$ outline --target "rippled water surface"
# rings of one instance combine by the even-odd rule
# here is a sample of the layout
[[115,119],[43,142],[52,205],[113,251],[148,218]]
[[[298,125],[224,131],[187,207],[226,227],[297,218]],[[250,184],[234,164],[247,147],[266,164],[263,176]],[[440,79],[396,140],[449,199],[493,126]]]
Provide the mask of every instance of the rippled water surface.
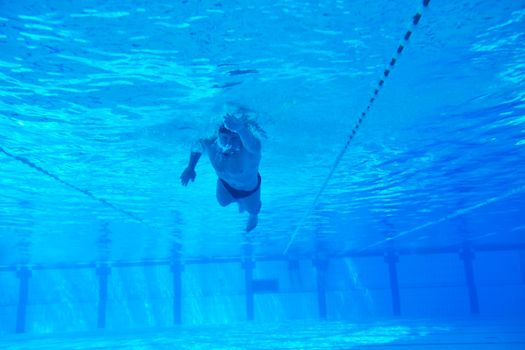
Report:
[[207,160],[203,159],[197,169],[197,181],[184,189],[178,180],[194,139],[211,134],[225,112],[240,109],[249,112],[266,131],[261,168],[263,205],[259,226],[252,237],[260,254],[281,254],[295,231],[296,235],[289,252],[310,252],[319,238],[332,250],[364,250],[383,245],[387,236],[394,236],[399,246],[416,247],[446,245],[464,235],[479,242],[523,242],[525,222],[519,212],[525,203],[525,80],[525,1],[432,1],[399,61],[311,213],[305,217],[410,23],[421,3],[417,1],[262,1],[206,1],[104,1],[85,3],[54,1],[0,1],[0,263],[88,261],[102,257],[114,259],[165,258],[181,236],[186,255],[239,255],[245,219],[234,207],[222,208],[215,202],[215,176]]

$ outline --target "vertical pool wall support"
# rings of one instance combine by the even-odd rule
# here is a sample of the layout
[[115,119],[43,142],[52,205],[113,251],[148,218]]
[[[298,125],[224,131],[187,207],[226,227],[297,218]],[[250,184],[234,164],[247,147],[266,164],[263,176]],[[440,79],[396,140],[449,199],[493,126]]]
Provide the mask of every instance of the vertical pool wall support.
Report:
[[98,304],[97,323],[97,327],[102,329],[106,327],[106,311],[107,307],[108,287],[108,279],[110,272],[110,267],[106,264],[102,264],[96,267],[96,272],[98,279],[99,283]]
[[470,310],[471,314],[475,315],[479,315],[479,304],[476,284],[475,281],[473,264],[474,256],[474,252],[472,248],[468,242],[464,242],[459,252],[460,258],[463,262],[466,280],[466,284],[468,291],[470,306]]
[[287,260],[288,272],[288,278],[290,282],[291,286],[291,291],[295,292],[301,283],[300,267],[300,263],[298,259],[289,259]]
[[328,263],[328,259],[323,255],[319,255],[314,258],[313,264],[316,269],[316,278],[317,294],[317,298],[319,318],[323,320],[327,318],[326,288]]
[[171,233],[172,245],[170,251],[170,269],[172,274],[173,286],[173,324],[178,325],[182,324],[182,274],[184,270],[184,265],[182,259],[182,252],[183,248],[182,241],[182,230],[180,229],[183,225],[183,221],[180,212],[173,210],[171,211],[174,221],[174,228]]
[[253,257],[253,247],[251,243],[246,243],[244,246],[244,257],[242,263],[242,267],[244,270],[245,287],[246,309],[246,316],[248,321],[254,321],[254,299],[253,276],[253,272],[255,265]]
[[16,333],[21,333],[25,332],[25,328],[27,307],[28,298],[29,280],[32,274],[30,269],[25,266],[18,268],[17,275],[19,282],[19,291],[17,308],[16,321],[16,327],[15,329]]
[[400,296],[399,287],[398,275],[397,268],[397,264],[399,260],[398,254],[394,251],[390,250],[385,254],[385,261],[388,266],[390,287],[392,304],[392,311],[395,316],[400,316],[401,314]]
[[182,323],[182,273],[184,269],[182,262],[179,257],[179,259],[174,259],[171,264],[171,271],[173,275],[173,322],[176,326]]

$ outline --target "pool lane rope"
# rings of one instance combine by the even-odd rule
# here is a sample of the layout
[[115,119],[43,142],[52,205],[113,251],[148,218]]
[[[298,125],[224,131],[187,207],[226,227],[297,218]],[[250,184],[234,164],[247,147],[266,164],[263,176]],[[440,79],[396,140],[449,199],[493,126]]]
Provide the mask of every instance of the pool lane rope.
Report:
[[374,243],[364,247],[357,251],[359,253],[387,242],[393,240],[397,239],[413,232],[438,224],[460,216],[471,212],[477,209],[508,198],[517,194],[525,191],[525,185],[522,185],[508,191],[498,196],[492,197],[483,201],[457,210],[436,220],[430,221],[420,225],[404,231],[402,231],[394,235],[378,241]]
[[334,173],[342,158],[348,149],[350,144],[370,110],[379,93],[383,87],[386,80],[395,66],[400,56],[412,35],[422,16],[423,10],[428,7],[430,0],[422,0],[422,3],[416,14],[413,17],[410,25],[397,49],[393,55],[387,67],[384,71],[382,76],[378,82],[370,98],[366,107],[361,114],[348,137],[346,142],[343,148],[338,155],[329,173],[316,195],[312,203],[303,216],[295,230],[291,236],[285,249],[282,254],[287,254],[295,240],[305,221],[310,215],[317,204],[321,195],[324,191],[327,185]]
[[151,226],[139,217],[134,214],[119,207],[104,199],[96,196],[89,191],[90,190],[83,189],[66,181],[61,179],[61,178],[45,169],[37,165],[31,161],[26,158],[12,154],[0,146],[0,152],[11,158],[28,166],[47,176],[64,185],[87,196],[124,215],[147,226]]

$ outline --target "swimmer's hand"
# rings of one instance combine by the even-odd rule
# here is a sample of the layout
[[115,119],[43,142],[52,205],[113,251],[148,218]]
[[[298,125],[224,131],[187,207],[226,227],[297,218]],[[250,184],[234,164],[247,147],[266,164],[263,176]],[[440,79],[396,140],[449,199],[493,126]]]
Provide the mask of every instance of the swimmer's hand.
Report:
[[190,180],[191,180],[193,183],[196,177],[196,173],[194,169],[190,167],[187,167],[183,172],[180,177],[182,185],[185,186],[187,186]]
[[234,117],[236,116],[230,114],[226,114],[224,117],[224,126],[228,129],[233,132],[238,133],[245,129],[247,124],[247,117],[248,116],[244,115],[240,117]]

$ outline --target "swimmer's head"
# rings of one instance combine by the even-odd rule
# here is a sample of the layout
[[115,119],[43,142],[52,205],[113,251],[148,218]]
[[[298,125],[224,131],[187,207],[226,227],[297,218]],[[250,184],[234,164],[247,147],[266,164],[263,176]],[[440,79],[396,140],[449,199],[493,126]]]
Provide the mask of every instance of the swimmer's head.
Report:
[[227,154],[231,154],[235,153],[241,149],[242,143],[239,135],[236,133],[230,130],[223,125],[219,127],[217,142],[218,146],[220,147],[223,153]]
[[235,133],[227,128],[226,128],[224,124],[221,124],[218,131],[219,131],[219,134],[237,134]]

